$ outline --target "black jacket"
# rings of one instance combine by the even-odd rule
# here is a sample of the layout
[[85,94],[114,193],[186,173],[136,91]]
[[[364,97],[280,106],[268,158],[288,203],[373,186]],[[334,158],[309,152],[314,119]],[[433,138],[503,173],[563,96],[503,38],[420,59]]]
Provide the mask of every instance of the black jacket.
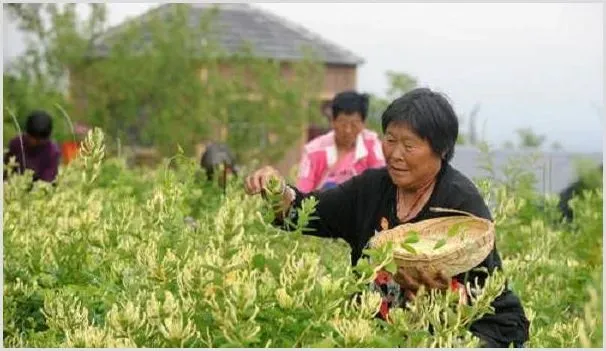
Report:
[[[396,214],[396,188],[388,174],[386,168],[368,170],[337,187],[321,192],[315,192],[304,194],[295,189],[296,197],[288,218],[296,223],[296,210],[307,196],[315,196],[319,201],[313,216],[318,218],[309,222],[310,231],[306,234],[322,237],[340,238],[346,241],[351,248],[351,264],[355,266],[370,238],[381,230],[380,221],[382,217],[388,219],[390,228],[400,224]],[[473,182],[445,162],[437,177],[435,187],[428,202],[416,217],[408,222],[416,222],[427,219],[452,215],[451,213],[439,213],[430,211],[430,207],[440,207],[465,211],[482,218],[493,220],[489,210]],[[520,345],[527,341],[529,324],[519,299],[508,287],[492,304],[495,309],[495,315],[486,315],[471,325],[470,330],[490,346],[508,347],[510,343]],[[501,260],[496,247],[478,267],[486,267],[490,273],[501,268]],[[472,284],[477,276],[479,284],[483,285],[487,276],[486,273],[469,271],[456,277],[458,281],[464,284],[469,280]],[[283,229],[290,230],[289,226],[276,221]]]

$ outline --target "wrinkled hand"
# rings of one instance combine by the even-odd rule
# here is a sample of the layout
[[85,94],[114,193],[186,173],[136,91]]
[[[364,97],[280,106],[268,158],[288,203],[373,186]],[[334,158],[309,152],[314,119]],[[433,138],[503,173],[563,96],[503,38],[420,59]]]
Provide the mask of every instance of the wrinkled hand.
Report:
[[245,190],[247,194],[252,195],[259,194],[265,189],[266,189],[269,181],[272,177],[276,177],[280,182],[282,186],[285,184],[284,178],[282,176],[277,170],[270,166],[266,166],[253,172],[245,178]]
[[416,294],[420,287],[424,285],[426,290],[437,290],[444,291],[448,289],[450,284],[450,279],[441,272],[439,272],[433,277],[425,272],[420,272],[418,280],[406,273],[404,269],[398,267],[398,270],[393,277],[394,281],[409,293]]

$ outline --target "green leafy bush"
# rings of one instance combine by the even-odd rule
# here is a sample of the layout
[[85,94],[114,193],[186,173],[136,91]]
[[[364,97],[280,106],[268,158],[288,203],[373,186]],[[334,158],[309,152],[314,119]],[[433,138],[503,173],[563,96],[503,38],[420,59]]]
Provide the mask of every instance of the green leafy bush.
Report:
[[[61,170],[57,187],[38,184],[28,193],[28,177],[12,176],[4,186],[4,344],[8,347],[471,347],[479,345],[466,327],[483,313],[490,313],[489,303],[503,287],[505,277],[523,302],[531,323],[530,347],[602,347],[602,282],[601,278],[602,188],[588,192],[572,201],[578,215],[571,226],[554,226],[538,212],[517,216],[528,200],[511,188],[485,181],[478,183],[494,205],[498,242],[504,260],[505,274],[493,276],[473,307],[457,305],[455,294],[439,295],[421,294],[406,310],[393,311],[391,324],[373,318],[379,307],[379,296],[364,289],[368,276],[357,277],[352,273],[347,246],[342,242],[281,232],[264,221],[262,199],[245,196],[239,181],[231,180],[225,197],[216,185],[199,183],[196,163],[180,155],[155,171],[129,171],[121,160],[104,158],[102,132],[90,132],[83,156]],[[428,324],[434,325],[435,333],[428,333]],[[351,297],[362,290],[359,301]]]

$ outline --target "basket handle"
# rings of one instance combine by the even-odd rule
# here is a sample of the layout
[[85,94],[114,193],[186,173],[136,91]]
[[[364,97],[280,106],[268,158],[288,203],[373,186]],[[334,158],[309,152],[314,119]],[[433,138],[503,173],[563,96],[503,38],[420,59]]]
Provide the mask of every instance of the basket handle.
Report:
[[465,215],[469,216],[473,218],[479,218],[479,217],[475,215],[465,211],[460,210],[443,208],[437,207],[431,207],[429,211],[438,212],[456,213]]

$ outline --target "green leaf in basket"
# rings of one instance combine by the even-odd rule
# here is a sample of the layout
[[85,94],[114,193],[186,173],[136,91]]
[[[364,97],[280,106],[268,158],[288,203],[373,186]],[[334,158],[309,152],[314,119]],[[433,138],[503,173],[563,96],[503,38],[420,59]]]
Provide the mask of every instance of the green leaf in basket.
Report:
[[442,247],[446,244],[446,239],[441,239],[437,241],[433,249],[436,250]]
[[395,274],[397,271],[397,265],[395,264],[396,263],[392,261],[384,267],[384,270],[392,274]]
[[415,236],[417,237],[421,234],[417,231],[412,230],[407,232],[407,236]]
[[413,254],[416,254],[417,252],[412,246],[405,243],[404,243],[400,246],[404,249],[409,252]]
[[409,234],[405,240],[404,239],[404,243],[409,244],[415,243],[419,242],[419,236],[417,232],[411,232],[412,234],[409,233]]
[[463,227],[462,223],[457,223],[450,227],[447,234],[448,237],[453,237],[456,235],[460,233],[461,229],[463,229]]
[[456,235],[464,233],[466,228],[465,229],[465,225],[462,223],[457,223],[448,229],[448,237],[451,238]]

